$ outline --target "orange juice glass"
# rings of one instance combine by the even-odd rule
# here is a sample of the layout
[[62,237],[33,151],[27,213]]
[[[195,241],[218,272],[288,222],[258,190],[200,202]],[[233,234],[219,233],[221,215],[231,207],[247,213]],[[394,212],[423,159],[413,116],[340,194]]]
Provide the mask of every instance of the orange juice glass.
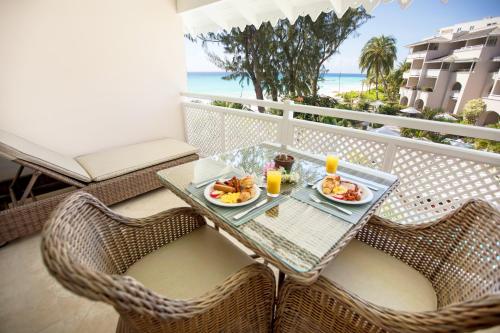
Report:
[[280,192],[281,182],[281,171],[270,170],[268,171],[267,172],[267,195],[271,197],[276,197],[278,196]]
[[339,158],[337,154],[333,153],[329,153],[326,158],[326,172],[328,175],[332,175],[336,173],[339,161]]

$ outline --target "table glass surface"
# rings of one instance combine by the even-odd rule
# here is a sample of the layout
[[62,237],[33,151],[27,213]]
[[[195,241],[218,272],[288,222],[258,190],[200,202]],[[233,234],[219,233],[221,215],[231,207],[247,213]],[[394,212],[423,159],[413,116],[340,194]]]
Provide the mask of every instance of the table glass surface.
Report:
[[[199,208],[205,209],[215,214],[226,224],[237,231],[239,235],[246,238],[249,242],[267,250],[275,258],[295,272],[307,272],[313,269],[327,253],[331,251],[342,237],[352,229],[355,225],[318,209],[308,204],[290,197],[293,192],[303,188],[309,182],[317,180],[325,175],[325,166],[322,158],[271,144],[262,144],[257,146],[241,149],[205,158],[160,171],[158,175],[163,183],[170,188],[174,187],[180,197],[188,197],[194,201]],[[287,199],[271,209],[240,226],[236,226],[218,213],[211,204],[192,195],[186,188],[191,184],[196,184],[231,172],[235,172],[255,175],[257,182],[263,181],[263,171],[265,164],[272,161],[278,152],[292,154],[296,158],[292,170],[299,173],[301,179],[295,184],[282,184],[281,192]],[[337,170],[349,174],[354,170],[374,175],[389,187],[397,181],[396,177],[387,173],[351,164],[341,161]]]

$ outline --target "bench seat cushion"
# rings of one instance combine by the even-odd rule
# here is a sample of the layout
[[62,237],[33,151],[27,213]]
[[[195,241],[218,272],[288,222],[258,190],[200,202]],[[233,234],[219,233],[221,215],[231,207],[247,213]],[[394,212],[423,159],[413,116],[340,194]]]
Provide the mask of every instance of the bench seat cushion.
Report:
[[322,275],[331,281],[341,286],[351,293],[356,294],[361,298],[372,303],[395,310],[415,312],[424,311],[434,311],[437,307],[437,298],[430,281],[417,271],[403,262],[358,240],[354,240],[323,270]]
[[198,149],[184,142],[169,138],[157,140],[114,148],[94,153],[84,155],[76,157],[76,161],[82,166],[91,177],[92,181],[101,181],[123,175],[138,170],[175,159],[197,153]]
[[0,130],[0,155],[11,160],[23,160],[46,168],[71,178],[86,182],[90,182],[91,180],[90,176],[79,163],[76,162],[73,158],[56,152],[34,143],[23,138],[8,132]]
[[242,268],[254,262],[251,258],[222,235],[211,227],[205,225],[153,252],[142,258],[131,266],[125,274],[134,278],[150,289],[161,295],[175,299],[188,299],[198,297],[220,285],[227,278]]

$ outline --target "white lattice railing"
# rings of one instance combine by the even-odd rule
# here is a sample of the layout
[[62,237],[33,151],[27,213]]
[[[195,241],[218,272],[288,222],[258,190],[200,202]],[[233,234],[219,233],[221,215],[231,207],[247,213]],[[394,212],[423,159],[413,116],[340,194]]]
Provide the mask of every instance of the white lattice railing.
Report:
[[209,100],[219,100],[283,110],[283,116],[272,115],[234,109],[187,101],[183,102],[186,135],[188,142],[200,148],[204,156],[253,145],[266,141],[278,142],[314,154],[324,154],[329,151],[338,151],[342,159],[393,173],[400,177],[401,183],[397,190],[386,202],[379,213],[385,217],[405,223],[417,223],[430,220],[445,214],[456,207],[462,200],[473,197],[483,198],[500,206],[500,155],[496,154],[405,138],[384,135],[372,132],[297,119],[293,118],[294,112],[306,113],[438,132],[500,141],[500,130],[417,119],[358,112],[354,111],[316,107],[277,102],[189,93],[183,93],[185,97]]

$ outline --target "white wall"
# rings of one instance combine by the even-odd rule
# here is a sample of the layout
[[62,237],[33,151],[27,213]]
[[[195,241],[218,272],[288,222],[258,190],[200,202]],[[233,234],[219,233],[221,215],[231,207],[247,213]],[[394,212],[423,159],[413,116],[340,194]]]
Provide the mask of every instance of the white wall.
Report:
[[186,89],[186,75],[183,36],[180,18],[175,12],[175,0],[0,0],[0,128],[19,135],[59,152],[74,156],[115,146],[168,136],[179,138],[184,138],[179,91]]

